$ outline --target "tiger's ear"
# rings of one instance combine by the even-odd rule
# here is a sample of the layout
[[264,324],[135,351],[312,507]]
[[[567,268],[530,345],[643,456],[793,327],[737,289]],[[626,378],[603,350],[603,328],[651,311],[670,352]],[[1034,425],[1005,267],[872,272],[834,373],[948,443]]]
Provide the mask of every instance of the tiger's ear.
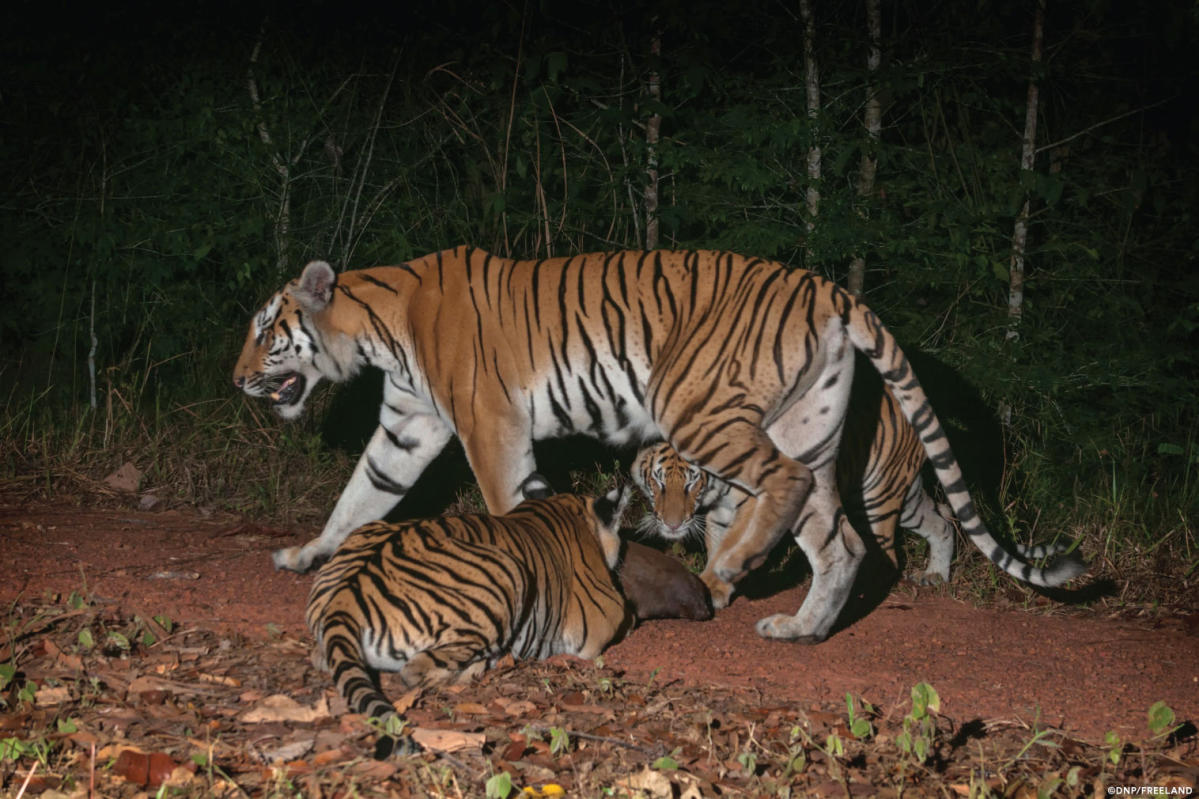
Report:
[[627,484],[614,488],[602,497],[597,497],[593,502],[593,509],[597,517],[603,526],[617,531],[629,500],[629,488]]
[[302,273],[297,288],[293,292],[303,308],[310,312],[316,312],[322,310],[330,304],[337,281],[337,276],[330,264],[324,261],[312,261],[306,265]]

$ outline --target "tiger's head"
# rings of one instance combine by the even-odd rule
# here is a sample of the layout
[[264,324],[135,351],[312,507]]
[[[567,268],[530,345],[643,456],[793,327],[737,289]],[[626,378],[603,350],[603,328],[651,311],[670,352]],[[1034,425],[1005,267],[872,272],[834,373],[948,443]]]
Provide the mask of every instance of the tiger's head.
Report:
[[326,331],[328,324],[326,317],[333,302],[337,276],[330,265],[323,261],[313,261],[307,265],[298,279],[291,281],[271,298],[255,315],[250,324],[243,348],[233,373],[233,384],[250,396],[269,398],[278,414],[288,420],[301,415],[308,396],[322,378],[341,381],[351,377],[353,360],[345,358],[346,343]]
[[630,492],[627,485],[616,486],[604,495],[585,500],[571,495],[555,495],[546,478],[538,473],[531,473],[519,487],[525,500],[547,500],[568,503],[585,503],[588,509],[580,514],[588,520],[603,553],[604,560],[610,571],[618,568],[622,544],[619,531],[622,518],[630,498]]
[[669,443],[662,442],[640,450],[631,468],[634,480],[651,504],[651,511],[642,521],[641,530],[668,539],[680,539],[703,530],[703,521],[700,515],[701,502],[709,482],[707,473],[684,460]]

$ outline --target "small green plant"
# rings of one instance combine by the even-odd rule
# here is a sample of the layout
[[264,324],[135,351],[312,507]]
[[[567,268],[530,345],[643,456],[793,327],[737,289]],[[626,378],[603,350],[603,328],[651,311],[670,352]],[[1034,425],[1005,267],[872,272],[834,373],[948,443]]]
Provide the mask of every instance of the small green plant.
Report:
[[23,740],[13,737],[0,739],[0,762],[9,761],[15,761],[28,757],[34,759],[43,767],[48,765],[49,755],[52,748],[52,743],[41,737],[29,740]]
[[651,765],[652,768],[659,770],[676,770],[680,767],[677,758],[681,752],[681,747],[677,747],[668,755],[664,755],[656,759]]
[[89,628],[84,628],[79,630],[77,638],[80,649],[87,653],[95,647],[95,639]]
[[485,794],[488,799],[507,799],[513,788],[512,775],[505,771],[493,775],[485,782]]
[[896,736],[896,743],[903,754],[910,756],[919,764],[924,763],[930,752],[936,733],[936,725],[932,715],[939,712],[939,695],[929,684],[921,682],[913,687],[911,693],[913,703],[911,712],[903,718],[903,731]]
[[838,758],[844,756],[844,743],[841,737],[836,732],[831,732],[827,737],[824,749],[827,754],[834,758]]
[[132,645],[128,637],[120,632],[111,631],[106,635],[105,646],[106,650],[114,653],[119,652],[127,653],[132,649]]
[[807,768],[807,745],[812,745],[811,737],[798,725],[793,725],[790,734],[790,744],[787,755],[787,760],[783,774],[784,779],[794,774],[802,773]]
[[[856,739],[864,739],[874,734],[873,726],[869,720],[855,715],[854,702],[851,694],[848,691],[845,696],[847,707],[847,712],[850,732]],[[863,710],[867,713],[873,713],[873,707],[864,701],[862,703]]]
[[[4,693],[15,678],[16,672],[16,668],[15,664],[11,662],[0,663],[0,694]],[[0,697],[0,705],[4,702]]]
[[751,776],[756,772],[757,766],[757,759],[755,753],[749,750],[745,750],[737,755],[737,761],[743,768],[747,775]]
[[1175,725],[1175,712],[1163,701],[1159,700],[1150,707],[1147,713],[1147,720],[1148,726],[1155,739],[1167,737],[1176,731],[1180,725]]
[[569,751],[571,744],[569,734],[563,727],[550,727],[550,753],[555,756],[563,754]]

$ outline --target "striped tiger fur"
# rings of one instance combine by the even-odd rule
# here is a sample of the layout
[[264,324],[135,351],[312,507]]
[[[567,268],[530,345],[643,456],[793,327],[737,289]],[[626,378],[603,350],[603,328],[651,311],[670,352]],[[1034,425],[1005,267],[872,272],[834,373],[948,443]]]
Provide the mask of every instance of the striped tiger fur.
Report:
[[[923,572],[914,576],[914,581],[925,585],[948,581],[954,546],[954,529],[924,488],[919,474],[925,462],[925,452],[911,425],[903,418],[891,393],[885,389],[873,413],[859,405],[847,417],[844,441],[835,473],[841,496],[870,529],[879,546],[897,566],[896,527],[914,531],[929,543],[929,563]],[[718,559],[726,532],[745,495],[740,489],[684,461],[669,443],[661,442],[640,449],[632,465],[632,477],[651,505],[639,528],[647,534],[674,541],[696,534],[704,539],[709,564]],[[1060,585],[1071,574],[1069,561],[1047,569],[1030,568],[1026,562],[1063,553],[1063,548],[1016,546],[1016,557],[988,536],[976,536],[971,539],[1001,569],[1032,584],[1045,587]],[[706,583],[719,579],[706,571],[701,575]]]
[[[629,495],[625,488],[594,499],[565,494],[524,501],[505,516],[463,515],[394,524],[375,522],[354,530],[318,572],[309,595],[306,620],[316,639],[316,651],[351,710],[384,722],[396,712],[378,684],[378,671],[396,671],[406,687],[413,688],[474,678],[508,652],[519,658],[543,658],[562,653],[592,659],[629,626],[631,617],[613,574],[620,552],[619,522]],[[410,737],[379,736],[376,757],[418,750]],[[534,476],[525,484],[535,486],[539,478]]]
[[386,372],[380,422],[318,539],[274,553],[277,567],[302,571],[330,556],[352,528],[389,512],[453,435],[459,436],[488,508],[499,514],[518,504],[520,482],[536,470],[532,441],[581,432],[617,445],[667,439],[685,459],[746,492],[712,568],[714,605],[726,604],[729,587],[758,565],[784,532],[793,534],[812,567],[812,584],[798,612],[762,618],[756,626],[762,636],[813,642],[826,638],[848,597],[865,546],[843,512],[833,477],[857,351],[867,356],[915,429],[966,535],[987,537],[942,428],[894,336],[862,302],[817,274],[764,260],[715,251],[626,251],[541,260],[512,260],[460,246],[401,264],[336,274],[325,262],[312,262],[254,314],[232,379],[247,395],[269,398],[283,417],[298,417],[319,380],[345,381],[368,364]]

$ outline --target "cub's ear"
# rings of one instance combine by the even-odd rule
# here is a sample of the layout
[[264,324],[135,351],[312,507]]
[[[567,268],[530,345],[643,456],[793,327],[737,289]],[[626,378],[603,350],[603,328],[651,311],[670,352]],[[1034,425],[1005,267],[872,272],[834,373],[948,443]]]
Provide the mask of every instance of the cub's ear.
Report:
[[545,499],[553,495],[552,488],[544,476],[538,473],[532,473],[521,483],[520,488],[524,499]]
[[630,487],[626,484],[613,489],[603,496],[595,498],[593,502],[593,509],[597,517],[603,526],[618,531],[621,520],[630,497]]
[[316,312],[322,310],[329,305],[333,297],[333,291],[337,281],[337,276],[330,264],[324,261],[312,261],[305,266],[294,294],[303,308],[311,312]]

